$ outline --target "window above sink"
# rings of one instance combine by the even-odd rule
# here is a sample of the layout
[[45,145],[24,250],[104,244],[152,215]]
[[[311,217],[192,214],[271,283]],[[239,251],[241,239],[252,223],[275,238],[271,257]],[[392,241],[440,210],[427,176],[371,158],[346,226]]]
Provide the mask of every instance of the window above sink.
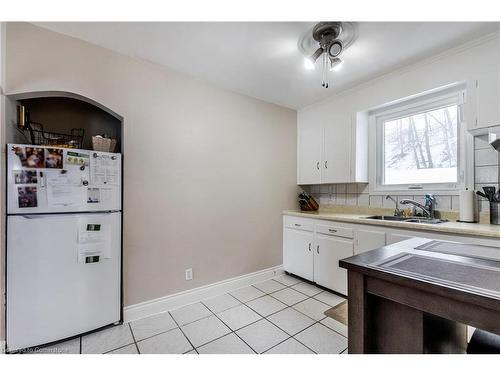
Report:
[[463,105],[465,100],[465,84],[456,84],[390,104],[369,112],[370,136],[370,193],[388,193],[407,194],[413,190],[445,194],[453,194],[465,186],[465,159],[463,153],[465,146]]

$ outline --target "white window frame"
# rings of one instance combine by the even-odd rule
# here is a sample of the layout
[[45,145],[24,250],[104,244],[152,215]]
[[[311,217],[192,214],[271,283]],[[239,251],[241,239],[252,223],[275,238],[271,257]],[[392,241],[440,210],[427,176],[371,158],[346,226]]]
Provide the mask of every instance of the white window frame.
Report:
[[[466,94],[463,84],[435,91],[380,108],[374,111],[369,112],[370,142],[370,167],[369,172],[370,178],[370,194],[379,194],[420,195],[429,192],[438,193],[444,195],[457,195],[460,190],[466,187],[466,178],[465,174],[466,166],[465,154],[466,144],[464,113],[464,106]],[[396,119],[448,106],[454,104],[458,105],[457,134],[457,183],[431,183],[387,185],[383,184],[384,176],[384,132],[383,126],[385,121]]]

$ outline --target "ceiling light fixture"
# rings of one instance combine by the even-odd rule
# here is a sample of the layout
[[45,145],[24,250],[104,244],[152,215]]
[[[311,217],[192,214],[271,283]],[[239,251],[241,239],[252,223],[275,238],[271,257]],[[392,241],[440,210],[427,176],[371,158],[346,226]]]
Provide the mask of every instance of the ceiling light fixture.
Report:
[[304,66],[306,70],[314,70],[315,68],[315,62],[311,61],[311,59],[309,58],[304,58]]
[[330,58],[330,66],[329,70],[332,71],[336,71],[334,72],[340,71],[344,63],[344,62],[342,59],[338,58]]
[[346,48],[351,44],[354,39],[354,24],[346,22],[321,22],[317,24],[303,36],[299,42],[299,48],[305,56],[305,67],[309,70],[313,70],[318,62],[322,64],[322,87],[327,88],[329,87],[328,71],[339,71],[342,66],[344,61],[339,57]]

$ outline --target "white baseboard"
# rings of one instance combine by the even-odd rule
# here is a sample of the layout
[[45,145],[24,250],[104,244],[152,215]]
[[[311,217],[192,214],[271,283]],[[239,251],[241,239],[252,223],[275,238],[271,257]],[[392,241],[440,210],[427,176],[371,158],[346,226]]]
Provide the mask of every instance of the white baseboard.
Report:
[[0,341],[0,354],[5,354],[6,344],[6,342],[1,340]]
[[267,269],[221,281],[211,284],[166,296],[124,307],[124,321],[127,322],[137,320],[149,316],[181,307],[205,299],[226,293],[233,290],[248,286],[255,283],[269,279],[284,273],[282,266],[276,266]]

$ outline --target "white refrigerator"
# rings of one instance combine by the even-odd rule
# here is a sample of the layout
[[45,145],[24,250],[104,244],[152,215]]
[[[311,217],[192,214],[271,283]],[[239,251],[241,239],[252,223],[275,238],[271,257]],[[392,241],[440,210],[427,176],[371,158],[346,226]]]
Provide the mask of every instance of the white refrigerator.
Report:
[[6,264],[6,332],[7,350],[12,351],[33,347],[65,339],[121,321],[122,302],[121,295],[122,217],[121,213],[122,191],[122,163],[121,154],[47,146],[8,144],[7,149],[7,241]]

